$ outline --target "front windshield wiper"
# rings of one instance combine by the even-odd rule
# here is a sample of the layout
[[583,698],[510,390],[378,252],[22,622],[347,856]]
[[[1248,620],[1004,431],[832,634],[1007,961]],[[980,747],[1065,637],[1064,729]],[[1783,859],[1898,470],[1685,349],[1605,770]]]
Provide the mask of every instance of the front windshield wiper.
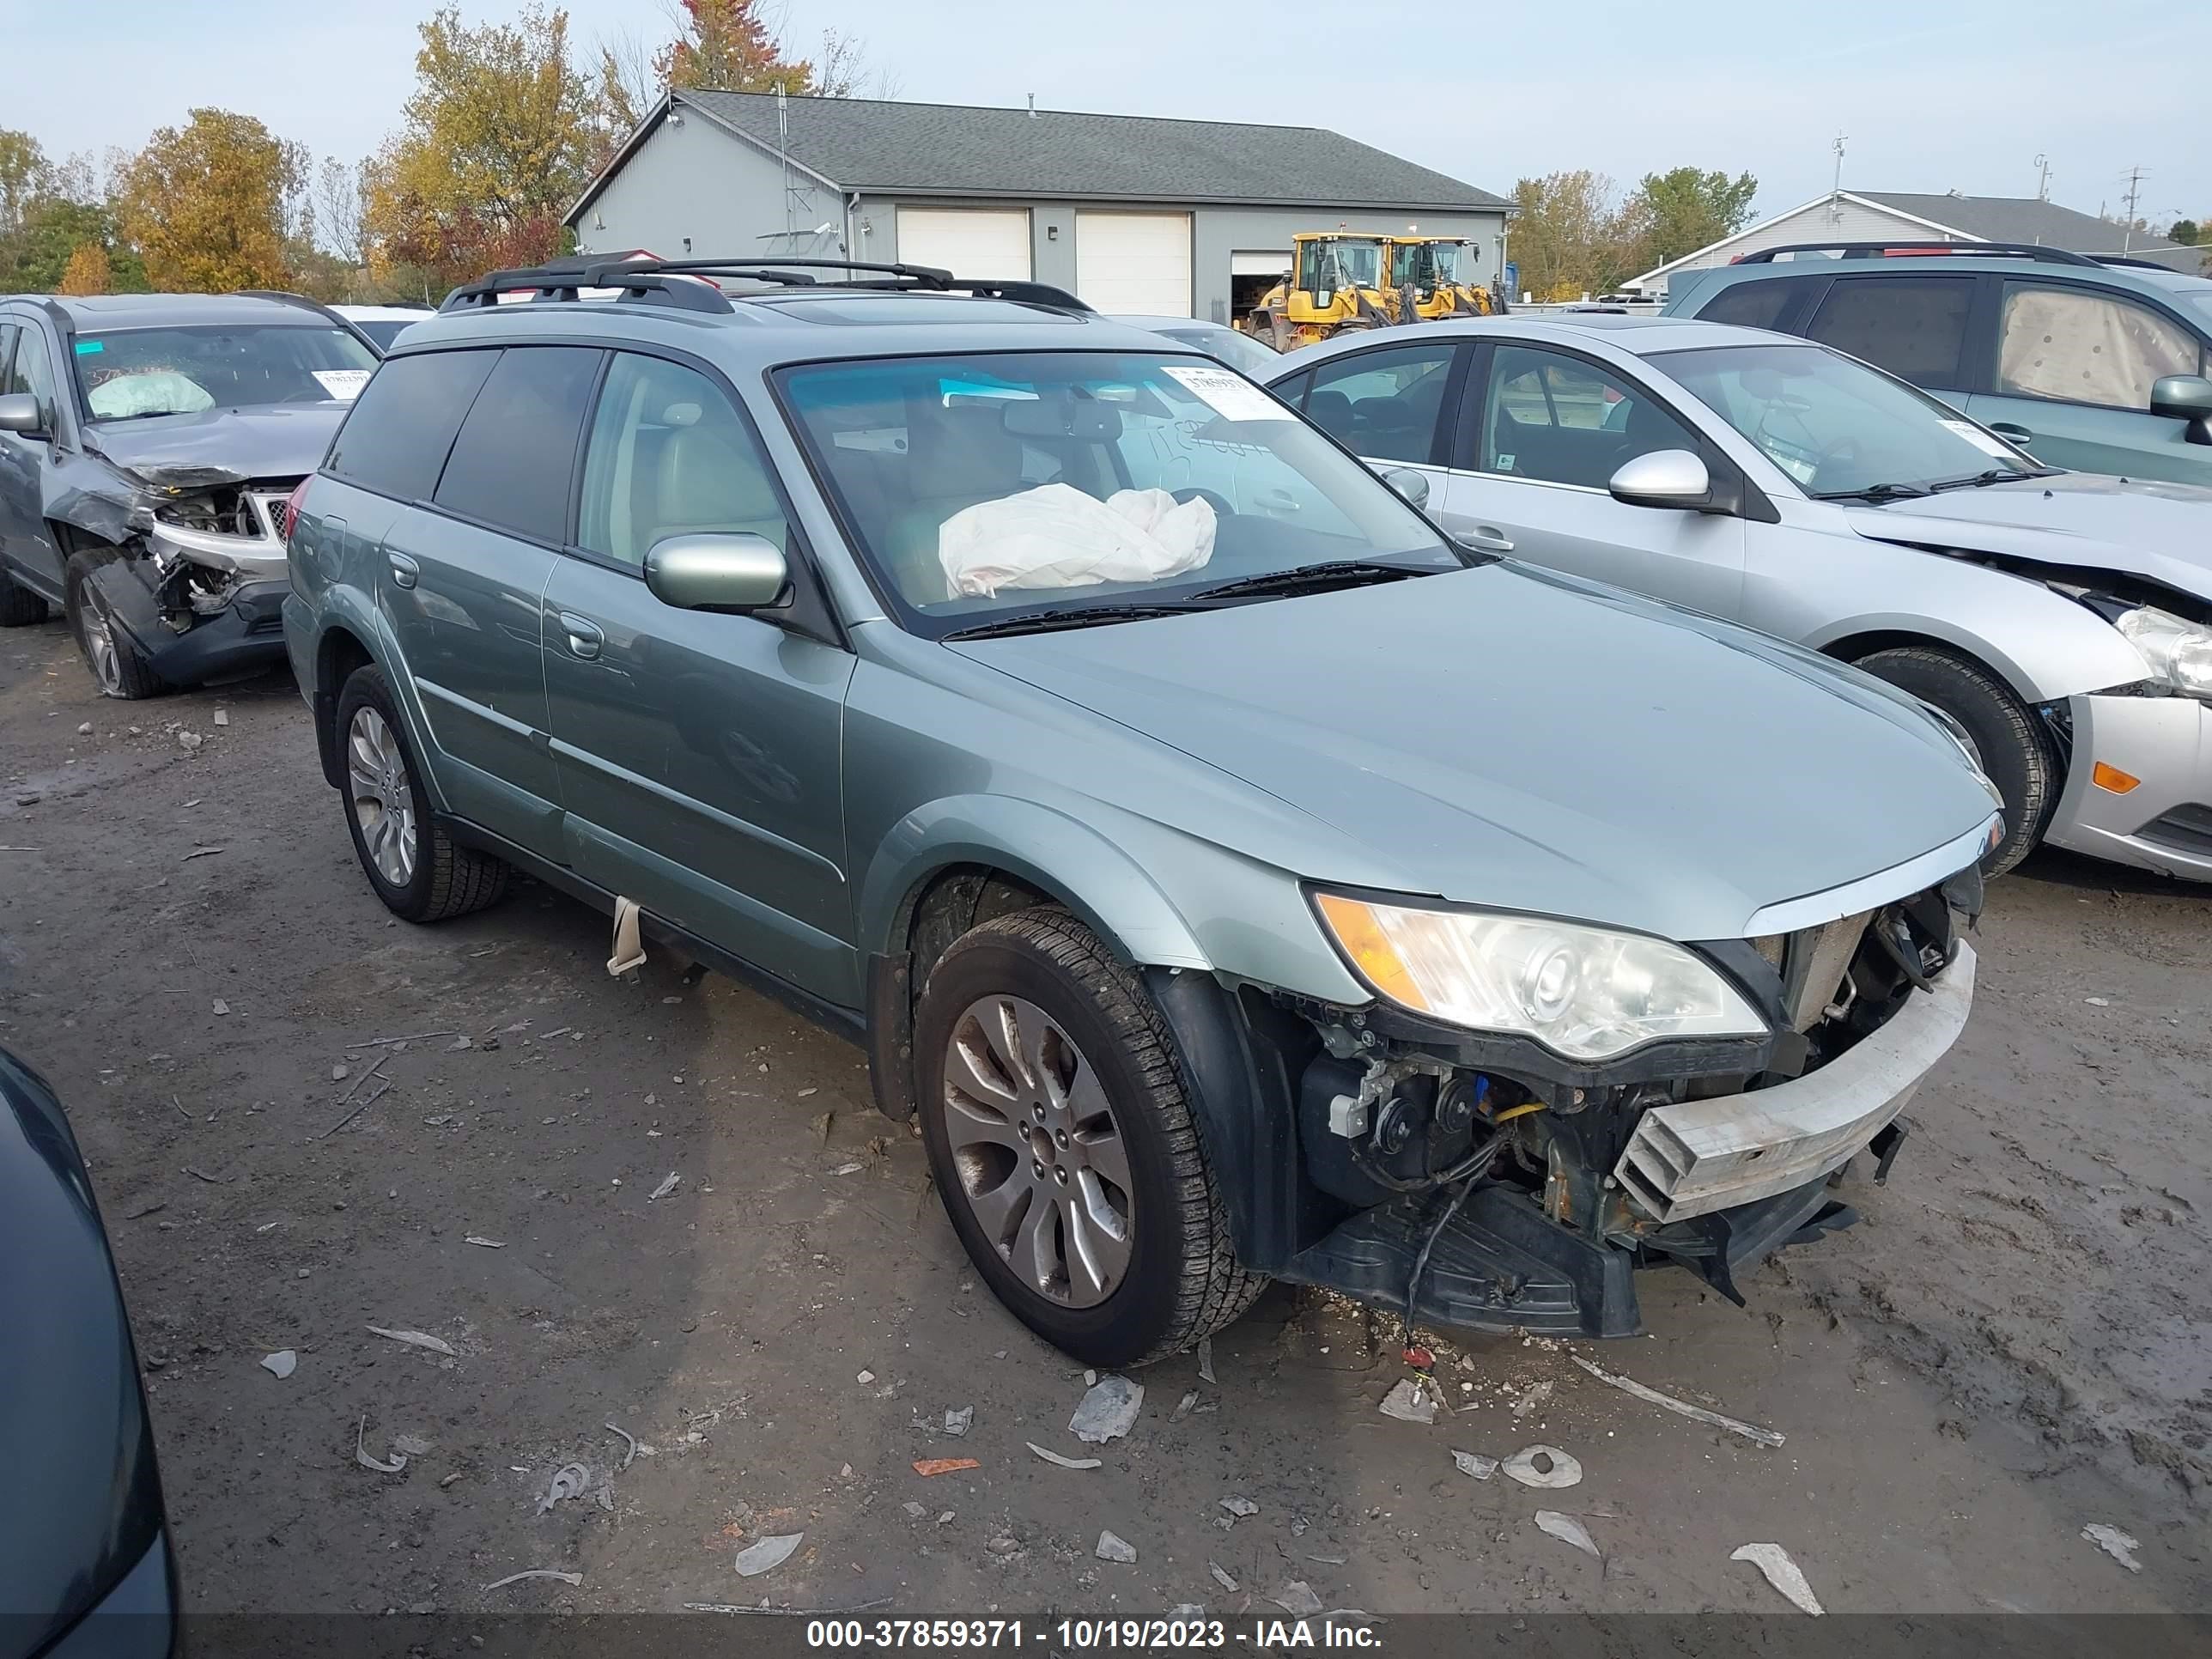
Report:
[[1024,615],[973,624],[953,630],[939,637],[947,641],[1029,634],[1188,614],[1206,607],[1181,604],[1133,604],[1104,605]]
[[1928,487],[1931,492],[1980,487],[2021,479],[2028,479],[2053,476],[2063,469],[2046,467],[2033,469],[2002,468],[1990,469],[1970,477],[1936,482]]
[[1884,482],[1857,489],[1817,493],[1814,499],[1824,501],[1862,500],[1876,503],[1898,500],[1924,497],[1932,492],[1923,486]]
[[1204,600],[1298,593],[1391,581],[1441,573],[1443,569],[1407,566],[1369,561],[1337,561],[1251,576],[1199,591],[1193,598]]

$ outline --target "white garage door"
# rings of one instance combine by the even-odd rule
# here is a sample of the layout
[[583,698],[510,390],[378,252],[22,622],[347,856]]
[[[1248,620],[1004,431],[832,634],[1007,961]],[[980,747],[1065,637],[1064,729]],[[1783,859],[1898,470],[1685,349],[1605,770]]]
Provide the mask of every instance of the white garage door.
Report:
[[1188,317],[1193,310],[1191,220],[1186,214],[1078,213],[1076,225],[1077,288],[1079,297],[1099,312]]
[[904,263],[936,266],[969,279],[1028,280],[1032,271],[1030,217],[1028,210],[914,209],[901,207],[896,211],[897,259]]

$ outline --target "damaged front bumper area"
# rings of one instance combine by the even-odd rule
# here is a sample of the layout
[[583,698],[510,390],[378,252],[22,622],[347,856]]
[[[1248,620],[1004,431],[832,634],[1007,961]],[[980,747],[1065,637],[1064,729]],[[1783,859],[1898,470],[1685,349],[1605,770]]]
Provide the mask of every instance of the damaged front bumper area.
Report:
[[164,680],[183,684],[275,664],[285,659],[280,608],[289,585],[284,531],[285,502],[296,479],[228,484],[191,493],[165,491],[135,517],[142,553],[130,563],[145,595],[110,590],[118,617]]
[[1956,927],[1980,909],[1980,875],[1971,866],[1936,887],[1878,908],[1783,935],[1693,947],[1746,990],[1772,1028],[1769,1036],[1656,1042],[1601,1065],[1576,1065],[1528,1040],[1447,1028],[1384,1003],[1338,1010],[1247,988],[1237,994],[1247,1052],[1273,1061],[1295,1100],[1297,1174],[1261,1178],[1250,1266],[1451,1326],[1601,1337],[1634,1335],[1643,1325],[1633,1281],[1637,1268],[1679,1264],[1741,1304],[1737,1277],[1778,1249],[1856,1221],[1832,1187],[1852,1158],[1872,1150],[1882,1180],[1910,1127],[1899,1115],[1965,1026],[1972,1002],[1976,958]]

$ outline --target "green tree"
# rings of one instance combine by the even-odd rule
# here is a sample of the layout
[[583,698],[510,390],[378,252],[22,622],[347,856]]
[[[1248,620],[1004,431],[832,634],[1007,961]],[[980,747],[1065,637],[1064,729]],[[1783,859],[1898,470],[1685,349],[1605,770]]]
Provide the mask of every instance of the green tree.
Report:
[[404,107],[404,124],[368,168],[367,232],[380,280],[411,265],[443,287],[497,266],[540,262],[559,251],[562,240],[562,216],[607,154],[611,141],[596,78],[579,71],[570,58],[568,14],[532,4],[514,22],[466,27],[453,7],[441,8],[420,27],[416,88]]
[[221,292],[244,288],[283,286],[289,278],[288,240],[293,236],[299,200],[307,180],[307,156],[303,146],[277,138],[257,118],[220,109],[194,109],[184,129],[161,127],[120,172],[117,204],[122,231],[143,257],[148,276],[162,290]]
[[1652,269],[1736,233],[1750,222],[1758,185],[1754,176],[1746,172],[1731,179],[1725,173],[1686,167],[1644,176],[1632,201],[1644,224],[1640,250],[1634,258],[1639,269]]
[[1583,168],[1518,180],[1513,194],[1519,211],[1509,226],[1510,255],[1518,267],[1522,289],[1540,301],[1570,300],[1608,291],[1635,271],[1634,258],[1641,228],[1632,204],[1616,201],[1613,181],[1603,174]]
[[2166,232],[2167,240],[2182,246],[2195,246],[2199,245],[2202,233],[2198,222],[2185,218],[2175,221]]
[[32,203],[50,190],[51,169],[41,146],[29,133],[0,127],[0,237],[18,231]]
[[0,238],[0,292],[52,292],[58,289],[76,252],[88,243],[102,246],[108,260],[108,292],[143,292],[149,286],[143,262],[136,252],[121,244],[112,212],[103,204],[88,204],[47,195],[32,202],[15,233]]
[[815,90],[812,65],[803,60],[787,60],[759,13],[759,0],[680,0],[688,22],[656,62],[665,84],[673,88],[767,92],[780,85],[787,95],[804,95]]

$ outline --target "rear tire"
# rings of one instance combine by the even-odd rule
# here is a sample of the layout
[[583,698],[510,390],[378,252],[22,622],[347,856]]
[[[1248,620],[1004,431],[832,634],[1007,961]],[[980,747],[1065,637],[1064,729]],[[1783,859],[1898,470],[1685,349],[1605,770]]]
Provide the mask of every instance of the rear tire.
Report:
[[81,550],[70,557],[64,570],[65,614],[81,651],[102,695],[123,700],[141,700],[158,696],[172,689],[118,619],[110,585],[132,580],[118,551],[105,549]]
[[963,1247],[998,1297],[1038,1335],[1089,1365],[1134,1366],[1186,1350],[1242,1315],[1267,1281],[1237,1263],[1223,1199],[1205,1159],[1166,1024],[1137,975],[1081,923],[1057,908],[1038,907],[997,917],[958,938],[932,968],[917,1003],[914,1049],[921,1127],[936,1184]]
[[1978,760],[2004,799],[2005,836],[1981,861],[1984,875],[1993,877],[2013,869],[2040,840],[2063,782],[2054,747],[2037,716],[1989,669],[1968,658],[1931,647],[1909,647],[1879,651],[1857,660],[1857,667],[1943,710],[1964,727],[1978,751]]
[[510,866],[495,857],[456,842],[436,819],[388,682],[379,667],[368,664],[356,670],[341,690],[336,714],[337,750],[346,781],[339,788],[356,855],[374,890],[388,909],[405,921],[425,923],[445,920],[487,907],[504,896],[511,875]]
[[3,573],[0,573],[0,628],[16,628],[43,623],[49,614],[46,602],[40,596],[20,586]]

